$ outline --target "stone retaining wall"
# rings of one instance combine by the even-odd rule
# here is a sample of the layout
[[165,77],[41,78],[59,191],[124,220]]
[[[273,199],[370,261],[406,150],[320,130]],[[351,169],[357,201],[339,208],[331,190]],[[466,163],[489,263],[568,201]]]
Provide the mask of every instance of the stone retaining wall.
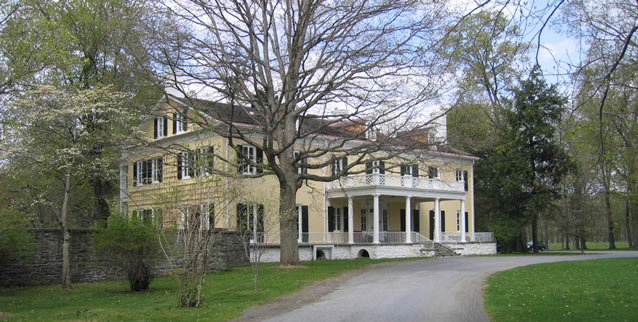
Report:
[[[33,231],[38,245],[34,258],[4,265],[0,267],[0,286],[46,285],[61,283],[62,257],[62,232],[58,229],[41,229]],[[70,230],[71,237],[70,242],[70,253],[71,275],[72,282],[87,282],[124,279],[125,273],[110,263],[99,259],[95,253],[91,236],[94,230]],[[210,271],[216,271],[235,266],[242,265],[247,263],[240,239],[233,232],[219,231],[220,236],[211,250],[209,265]],[[161,276],[173,273],[173,268],[166,259],[159,259],[154,269],[156,275]]]

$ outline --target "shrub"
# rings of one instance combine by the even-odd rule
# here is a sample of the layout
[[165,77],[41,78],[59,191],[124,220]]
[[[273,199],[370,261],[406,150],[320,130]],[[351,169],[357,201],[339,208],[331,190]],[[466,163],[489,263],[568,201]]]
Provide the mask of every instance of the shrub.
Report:
[[21,259],[27,259],[32,257],[36,248],[36,241],[33,233],[28,230],[30,223],[27,217],[23,214],[8,208],[0,209],[0,265],[15,261]]
[[109,217],[107,227],[94,235],[95,247],[98,256],[123,269],[126,273],[132,291],[140,291],[148,289],[153,276],[152,271],[153,264],[155,260],[159,255],[159,247],[158,238],[159,230],[153,223],[119,214],[114,214]]

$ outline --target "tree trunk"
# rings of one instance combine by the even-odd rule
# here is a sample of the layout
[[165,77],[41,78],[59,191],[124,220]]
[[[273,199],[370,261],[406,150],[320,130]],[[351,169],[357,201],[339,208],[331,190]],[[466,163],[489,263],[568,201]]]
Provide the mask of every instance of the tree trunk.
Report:
[[625,201],[625,225],[627,228],[627,243],[629,244],[629,248],[633,248],[634,243],[633,242],[631,232],[631,209],[629,199],[628,197]]
[[107,199],[111,194],[112,189],[113,191],[113,183],[104,180],[96,175],[91,179],[91,183],[95,199],[95,206],[97,223],[102,226],[106,226],[106,221],[110,213],[110,207]]
[[586,241],[585,236],[584,238],[581,234],[580,240],[580,244],[581,244],[580,248],[581,250],[585,250],[587,249],[586,245]]
[[70,237],[68,225],[68,202],[70,191],[70,167],[65,170],[64,193],[63,201],[60,218],[61,227],[63,236],[62,255],[62,285],[63,289],[71,289],[70,260],[69,246],[70,242]]
[[296,182],[288,180],[284,177],[279,179],[280,185],[279,211],[280,217],[280,266],[290,266],[299,265],[299,253],[297,235],[296,209]]
[[616,249],[614,237],[614,227],[611,209],[609,183],[607,183],[603,186],[605,186],[605,210],[607,219],[608,227],[609,249]]
[[532,252],[535,254],[539,253],[538,252],[537,240],[538,231],[537,233],[538,227],[538,215],[535,213],[532,218],[532,245],[533,247]]
[[570,250],[570,246],[569,235],[567,234],[565,234],[565,245],[564,249],[569,250]]
[[579,250],[580,248],[580,239],[578,235],[575,235],[574,238],[574,248],[575,250]]

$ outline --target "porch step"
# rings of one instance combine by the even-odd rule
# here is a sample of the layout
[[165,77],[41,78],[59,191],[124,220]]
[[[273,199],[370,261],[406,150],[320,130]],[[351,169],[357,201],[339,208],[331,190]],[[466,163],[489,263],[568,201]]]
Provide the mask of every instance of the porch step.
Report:
[[454,256],[459,256],[459,254],[452,248],[448,246],[438,243],[434,243],[434,246],[435,256],[439,257]]

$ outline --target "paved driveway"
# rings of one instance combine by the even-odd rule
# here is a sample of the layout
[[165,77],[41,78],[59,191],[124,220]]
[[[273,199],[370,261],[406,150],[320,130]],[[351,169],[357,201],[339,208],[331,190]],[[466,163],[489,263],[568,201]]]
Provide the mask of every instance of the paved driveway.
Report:
[[[515,267],[539,263],[619,257],[638,257],[638,252],[631,251],[617,251],[581,256],[523,256],[501,257],[457,257],[395,263],[375,266],[352,278],[332,288],[321,296],[295,306],[287,306],[288,312],[261,310],[257,308],[246,314],[241,320],[290,321],[312,322],[318,321],[490,321],[483,307],[482,291],[485,279],[495,272]],[[287,300],[295,300],[295,294]]]

